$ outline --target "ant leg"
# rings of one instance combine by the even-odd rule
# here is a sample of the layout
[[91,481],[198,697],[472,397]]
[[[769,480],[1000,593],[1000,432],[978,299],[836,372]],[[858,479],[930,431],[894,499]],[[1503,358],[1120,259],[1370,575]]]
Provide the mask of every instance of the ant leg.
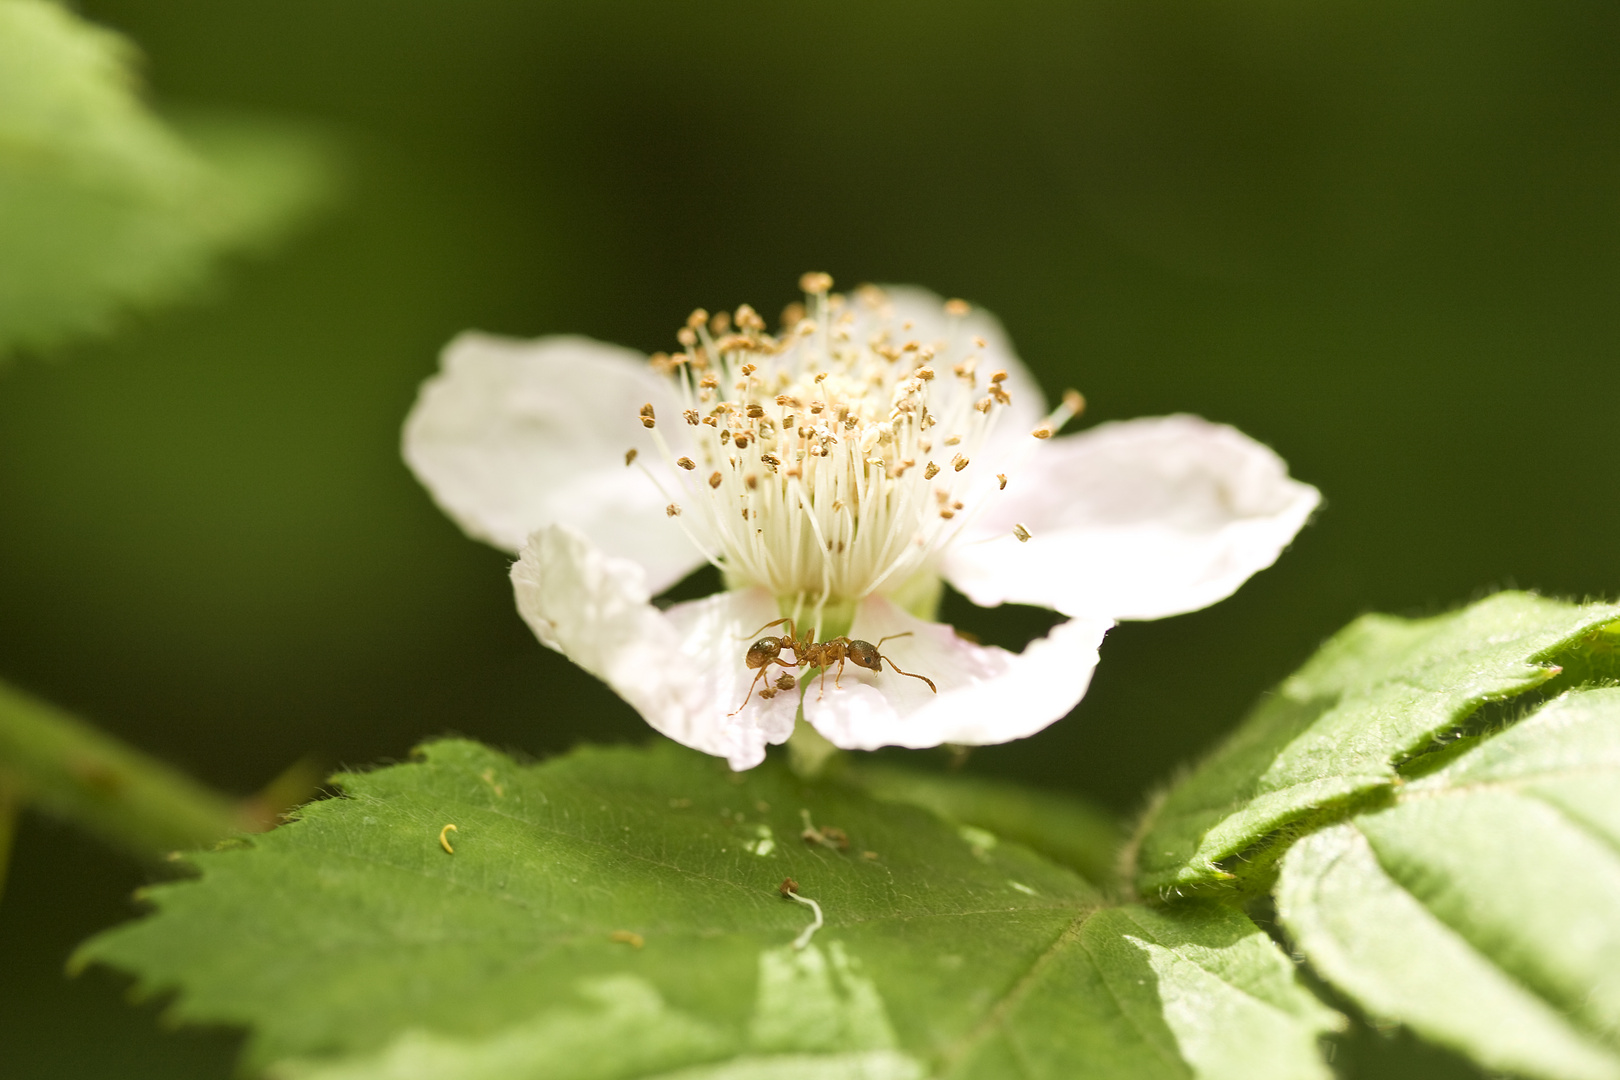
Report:
[[821,700],[824,694],[826,668],[825,666],[820,669],[820,673],[818,691],[818,701]]
[[845,658],[839,659],[837,672],[835,678],[835,689],[841,689],[841,676],[844,669]]
[[762,677],[766,674],[768,667],[768,663],[760,668],[751,682],[749,689],[744,701],[737,710],[729,714],[728,717],[738,715],[746,706],[751,698],[754,688]]
[[795,636],[794,631],[793,621],[791,617],[785,617],[769,622],[751,634],[741,636],[738,640],[745,640],[755,637],[767,629],[781,625],[785,623],[789,624],[789,637]]
[[925,676],[918,674],[907,672],[901,669],[890,659],[885,656],[880,656],[880,660],[887,661],[891,669],[897,673],[909,677],[916,678],[926,683],[933,692],[937,694],[937,688],[933,681]]

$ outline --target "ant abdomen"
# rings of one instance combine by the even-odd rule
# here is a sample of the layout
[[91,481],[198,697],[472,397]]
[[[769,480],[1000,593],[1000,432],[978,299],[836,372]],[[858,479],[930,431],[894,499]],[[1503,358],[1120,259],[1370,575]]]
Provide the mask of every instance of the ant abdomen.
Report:
[[759,669],[776,660],[780,654],[780,644],[776,638],[764,638],[757,641],[748,649],[745,660],[746,666],[750,669]]

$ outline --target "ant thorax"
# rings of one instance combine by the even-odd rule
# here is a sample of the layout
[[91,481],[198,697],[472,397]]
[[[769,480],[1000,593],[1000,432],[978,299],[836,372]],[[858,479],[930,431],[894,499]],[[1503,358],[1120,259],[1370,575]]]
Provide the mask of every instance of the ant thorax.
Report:
[[822,273],[802,278],[809,306],[793,305],[778,336],[765,333],[765,322],[746,304],[733,314],[695,311],[678,335],[683,351],[653,356],[652,365],[676,382],[683,409],[681,417],[656,417],[648,404],[639,416],[681,484],[667,510],[733,586],[761,586],[777,597],[796,598],[811,611],[897,589],[931,570],[935,555],[972,516],[974,508],[1006,485],[994,461],[979,460],[1000,417],[1013,404],[1005,371],[984,369],[983,353],[994,324],[979,324],[960,300],[924,312],[909,295],[904,305],[871,286],[849,297],[829,292],[832,280]]

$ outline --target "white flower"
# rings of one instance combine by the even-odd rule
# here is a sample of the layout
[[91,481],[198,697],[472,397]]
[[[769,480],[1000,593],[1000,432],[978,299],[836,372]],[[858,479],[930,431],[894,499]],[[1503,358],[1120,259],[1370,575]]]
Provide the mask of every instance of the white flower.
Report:
[[[1101,425],[1076,436],[1052,437],[1082,404],[1072,391],[1052,414],[992,316],[913,288],[830,294],[826,274],[804,276],[808,302],[774,338],[750,307],[714,317],[696,311],[678,336],[685,351],[651,357],[574,336],[519,342],[470,333],[453,340],[405,424],[404,457],[441,506],[470,534],[521,556],[512,571],[519,610],[541,641],[604,680],[664,735],[748,769],[791,734],[798,713],[833,744],[846,748],[998,743],[1032,734],[1070,711],[1086,691],[1102,637],[1117,619],[1153,619],[1209,606],[1275,560],[1319,502],[1316,489],[1291,479],[1277,455],[1231,428],[1186,415]],[[1051,607],[1070,618],[1019,654],[974,643],[931,619],[944,579],[981,606],[1011,602]],[[660,611],[650,600],[707,560],[723,570],[725,591]]]

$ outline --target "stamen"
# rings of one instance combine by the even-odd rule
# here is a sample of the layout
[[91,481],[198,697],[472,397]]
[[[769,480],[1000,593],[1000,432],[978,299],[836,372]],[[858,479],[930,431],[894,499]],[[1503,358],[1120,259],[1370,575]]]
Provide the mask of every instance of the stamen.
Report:
[[[687,443],[674,453],[658,429],[651,436],[679,492],[666,492],[672,518],[684,508],[697,516],[688,533],[733,582],[762,586],[778,597],[792,597],[817,626],[828,604],[859,599],[922,570],[1006,485],[1008,472],[991,477],[972,467],[1009,401],[1006,370],[996,370],[975,393],[980,355],[966,355],[955,323],[971,310],[958,300],[947,304],[937,340],[927,330],[895,318],[891,302],[881,290],[865,286],[848,299],[831,291],[831,277],[814,272],[803,277],[805,304],[784,313],[781,337],[772,338],[755,309],[744,304],[733,315],[695,310],[676,336],[687,351],[654,366],[676,385]],[[1084,403],[1075,395],[1065,395],[1064,404],[1044,422],[1050,436]],[[949,470],[930,459],[935,440],[953,449]],[[645,427],[656,427],[650,403],[639,412]],[[960,378],[938,379],[939,364]],[[946,437],[924,435],[942,424]]]

